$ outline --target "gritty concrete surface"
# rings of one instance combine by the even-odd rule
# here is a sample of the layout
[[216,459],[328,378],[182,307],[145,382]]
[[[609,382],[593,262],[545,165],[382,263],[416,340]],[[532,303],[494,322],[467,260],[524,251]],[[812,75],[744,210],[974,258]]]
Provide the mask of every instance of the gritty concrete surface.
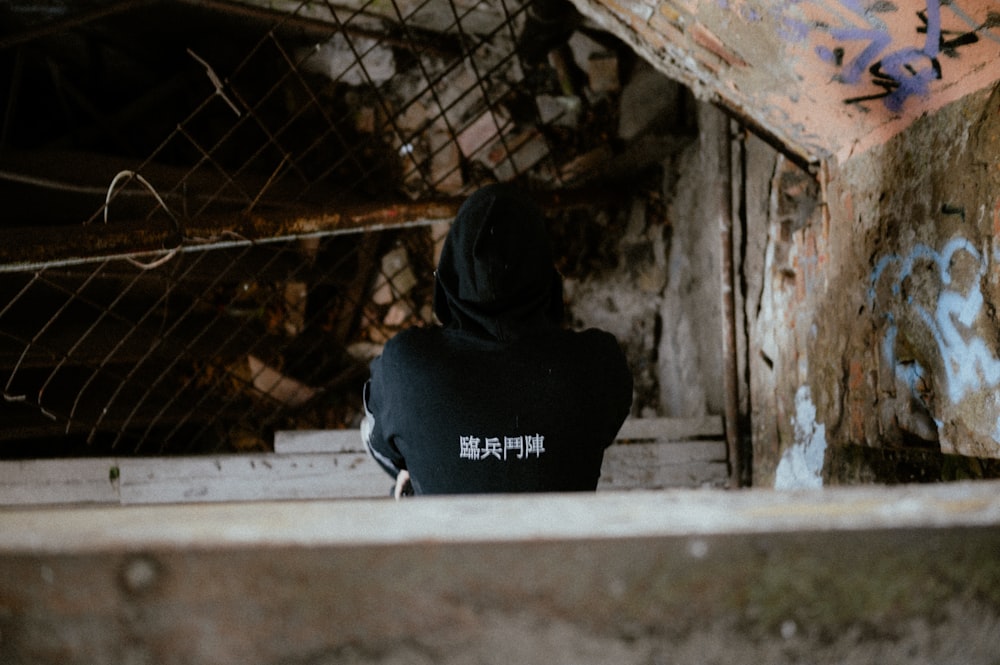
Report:
[[121,508],[8,510],[0,512],[0,658],[5,663],[183,663],[187,664],[432,663],[792,663],[879,662],[995,664],[1000,640],[1000,494],[995,483],[981,482],[890,489],[875,487],[800,492],[695,490],[575,496],[442,497],[401,501],[287,502]]
[[[429,636],[425,639],[383,644],[373,648],[351,647],[298,659],[278,661],[284,665],[404,665],[460,664],[505,665],[512,662],[563,665],[665,665],[699,663],[718,665],[740,665],[751,662],[785,665],[827,664],[880,665],[905,662],[914,665],[996,665],[995,653],[1000,644],[1000,621],[995,611],[979,606],[955,606],[944,609],[942,622],[915,620],[890,636],[875,636],[860,628],[848,629],[842,635],[820,639],[809,635],[793,620],[784,621],[777,632],[757,637],[741,634],[737,626],[720,623],[706,625],[680,638],[659,638],[647,635],[620,637],[602,635],[558,618],[542,617],[526,612],[507,614],[487,611],[478,617],[474,640],[458,641],[452,636]],[[448,645],[445,650],[435,643]]]

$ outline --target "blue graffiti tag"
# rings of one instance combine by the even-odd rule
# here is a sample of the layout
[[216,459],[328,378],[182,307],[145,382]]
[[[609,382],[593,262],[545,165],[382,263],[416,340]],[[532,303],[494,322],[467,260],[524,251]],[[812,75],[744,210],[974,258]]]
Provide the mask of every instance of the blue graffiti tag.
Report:
[[[891,284],[891,295],[899,297],[903,281],[912,274],[916,265],[929,262],[936,267],[943,287],[932,311],[908,297],[905,304],[912,308],[932,336],[939,350],[944,370],[948,397],[954,403],[961,401],[967,394],[984,389],[993,389],[1000,385],[1000,362],[983,339],[971,330],[985,305],[980,283],[987,270],[987,259],[967,239],[959,237],[949,241],[940,252],[922,244],[917,244],[906,258],[893,255],[882,257],[872,273],[868,296],[869,304],[874,308],[876,297],[876,285],[890,266],[898,266],[899,270]],[[886,311],[885,316],[889,323],[882,349],[884,356],[913,390],[925,370],[917,363],[898,363],[895,353],[898,326],[893,312]],[[962,290],[952,289],[952,261],[958,252],[966,252],[977,265],[975,279]]]

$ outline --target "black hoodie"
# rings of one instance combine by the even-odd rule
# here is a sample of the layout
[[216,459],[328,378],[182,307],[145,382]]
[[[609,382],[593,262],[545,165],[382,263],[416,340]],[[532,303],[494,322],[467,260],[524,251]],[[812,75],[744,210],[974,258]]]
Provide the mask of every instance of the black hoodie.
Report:
[[443,248],[436,275],[434,310],[444,327],[412,328],[397,334],[373,363],[365,401],[374,421],[368,444],[373,456],[393,477],[406,468],[416,494],[592,490],[596,487],[605,448],[610,445],[629,411],[632,399],[632,378],[619,345],[612,335],[595,329],[575,333],[560,327],[563,310],[561,278],[554,267],[544,219],[539,210],[516,190],[506,185],[492,185],[475,192],[460,208]]

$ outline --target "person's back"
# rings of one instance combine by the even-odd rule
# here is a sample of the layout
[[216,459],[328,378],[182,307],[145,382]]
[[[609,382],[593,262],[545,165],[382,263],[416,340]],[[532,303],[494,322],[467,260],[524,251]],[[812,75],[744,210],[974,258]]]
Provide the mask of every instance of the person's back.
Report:
[[561,279],[553,265],[543,218],[533,205],[508,186],[494,185],[476,192],[461,208],[445,243],[436,277],[435,310],[444,327],[409,329],[393,338],[372,365],[365,401],[370,421],[365,429],[372,456],[394,477],[406,469],[416,494],[593,490],[597,485],[604,449],[612,443],[632,404],[632,377],[615,337],[598,330],[575,332],[561,329],[562,303]]

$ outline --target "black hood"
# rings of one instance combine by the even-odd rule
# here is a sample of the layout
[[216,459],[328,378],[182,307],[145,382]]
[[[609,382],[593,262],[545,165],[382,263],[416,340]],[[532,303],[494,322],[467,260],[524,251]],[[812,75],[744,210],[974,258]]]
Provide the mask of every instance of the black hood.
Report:
[[541,328],[560,323],[563,315],[562,280],[554,266],[544,217],[532,201],[510,185],[489,185],[475,192],[460,208],[445,241],[436,275],[434,310],[439,320],[446,326],[487,334],[503,341],[519,338]]

